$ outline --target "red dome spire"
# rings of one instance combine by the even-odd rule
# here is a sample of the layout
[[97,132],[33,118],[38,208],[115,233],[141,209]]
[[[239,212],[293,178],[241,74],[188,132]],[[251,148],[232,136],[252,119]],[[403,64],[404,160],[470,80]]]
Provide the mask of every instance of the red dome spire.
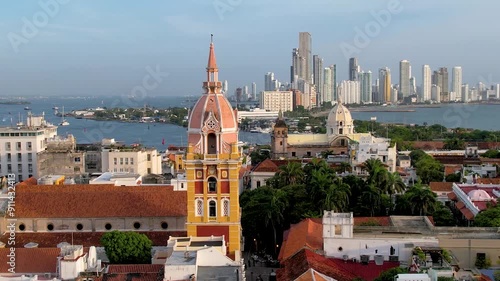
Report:
[[212,72],[218,72],[216,61],[216,58],[214,49],[213,38],[213,34],[211,34],[211,40],[209,54],[207,69],[207,71]]

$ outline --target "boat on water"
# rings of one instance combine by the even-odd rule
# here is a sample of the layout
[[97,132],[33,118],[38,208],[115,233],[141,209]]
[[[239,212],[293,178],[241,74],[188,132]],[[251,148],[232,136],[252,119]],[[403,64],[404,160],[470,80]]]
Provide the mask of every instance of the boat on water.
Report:
[[25,109],[23,110],[31,110],[31,108],[27,106],[23,108]]
[[56,106],[55,106],[51,109],[55,110],[59,110],[60,109]]
[[71,124],[64,118],[65,116],[64,111],[64,107],[62,108],[62,112],[61,116],[62,118],[61,123],[58,124],[61,126],[67,126]]

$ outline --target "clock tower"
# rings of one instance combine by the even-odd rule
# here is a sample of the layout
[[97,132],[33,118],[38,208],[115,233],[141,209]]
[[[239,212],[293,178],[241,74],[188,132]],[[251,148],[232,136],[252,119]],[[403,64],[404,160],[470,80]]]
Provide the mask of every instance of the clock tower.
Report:
[[210,45],[207,73],[207,79],[203,84],[204,93],[198,100],[189,114],[188,135],[188,147],[185,164],[187,180],[187,205],[188,214],[186,226],[188,236],[220,236],[224,235],[229,255],[239,260],[241,253],[241,233],[239,195],[239,173],[242,163],[242,158],[238,146],[238,126],[236,113],[232,108],[230,103],[221,92],[222,84],[218,79],[218,72],[213,41]]

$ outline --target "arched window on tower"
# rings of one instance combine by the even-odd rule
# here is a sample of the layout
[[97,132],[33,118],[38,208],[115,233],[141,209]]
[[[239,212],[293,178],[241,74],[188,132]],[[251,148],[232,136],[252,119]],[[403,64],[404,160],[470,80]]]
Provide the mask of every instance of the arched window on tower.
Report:
[[207,142],[208,148],[207,146],[208,152],[208,154],[217,154],[217,138],[215,133],[209,133],[207,136]]
[[343,134],[343,128],[339,128],[339,134]]
[[216,192],[217,190],[217,179],[213,177],[209,177],[211,178],[208,178],[208,192]]
[[209,217],[216,217],[217,215],[216,201],[215,200],[211,200],[210,202],[209,200]]

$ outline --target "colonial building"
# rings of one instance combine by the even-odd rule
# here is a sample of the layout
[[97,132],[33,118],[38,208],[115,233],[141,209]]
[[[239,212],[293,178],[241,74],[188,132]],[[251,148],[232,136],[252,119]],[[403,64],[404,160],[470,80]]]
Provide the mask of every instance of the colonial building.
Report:
[[218,72],[213,41],[210,46],[207,70],[207,80],[203,84],[204,93],[198,100],[189,115],[188,132],[188,147],[185,164],[187,183],[187,221],[186,225],[188,236],[225,236],[229,256],[233,256],[239,261],[241,248],[241,233],[239,195],[239,174],[242,163],[242,159],[238,146],[238,125],[236,115],[232,108],[230,103],[221,92],[222,84],[218,79]]
[[101,155],[102,161],[102,172],[136,173],[142,176],[149,174],[162,174],[162,164],[161,166],[162,157],[160,153],[154,148],[121,147],[123,148],[104,148]]
[[392,173],[396,170],[396,149],[395,145],[391,146],[389,139],[377,138],[368,133],[356,133],[353,120],[350,112],[339,100],[329,113],[326,124],[326,134],[290,134],[286,124],[281,115],[276,121],[271,137],[271,150],[273,158],[277,159],[294,158],[309,158],[318,156],[322,152],[326,151],[336,155],[349,155],[351,159],[351,163],[354,167],[370,158],[378,158],[387,166]]
[[46,150],[38,153],[37,156],[37,172],[36,177],[40,178],[44,176],[57,174],[72,177],[81,175],[85,173],[85,152],[80,151],[76,151],[76,140],[71,134],[66,137],[54,136],[53,138],[47,139],[47,146]]

